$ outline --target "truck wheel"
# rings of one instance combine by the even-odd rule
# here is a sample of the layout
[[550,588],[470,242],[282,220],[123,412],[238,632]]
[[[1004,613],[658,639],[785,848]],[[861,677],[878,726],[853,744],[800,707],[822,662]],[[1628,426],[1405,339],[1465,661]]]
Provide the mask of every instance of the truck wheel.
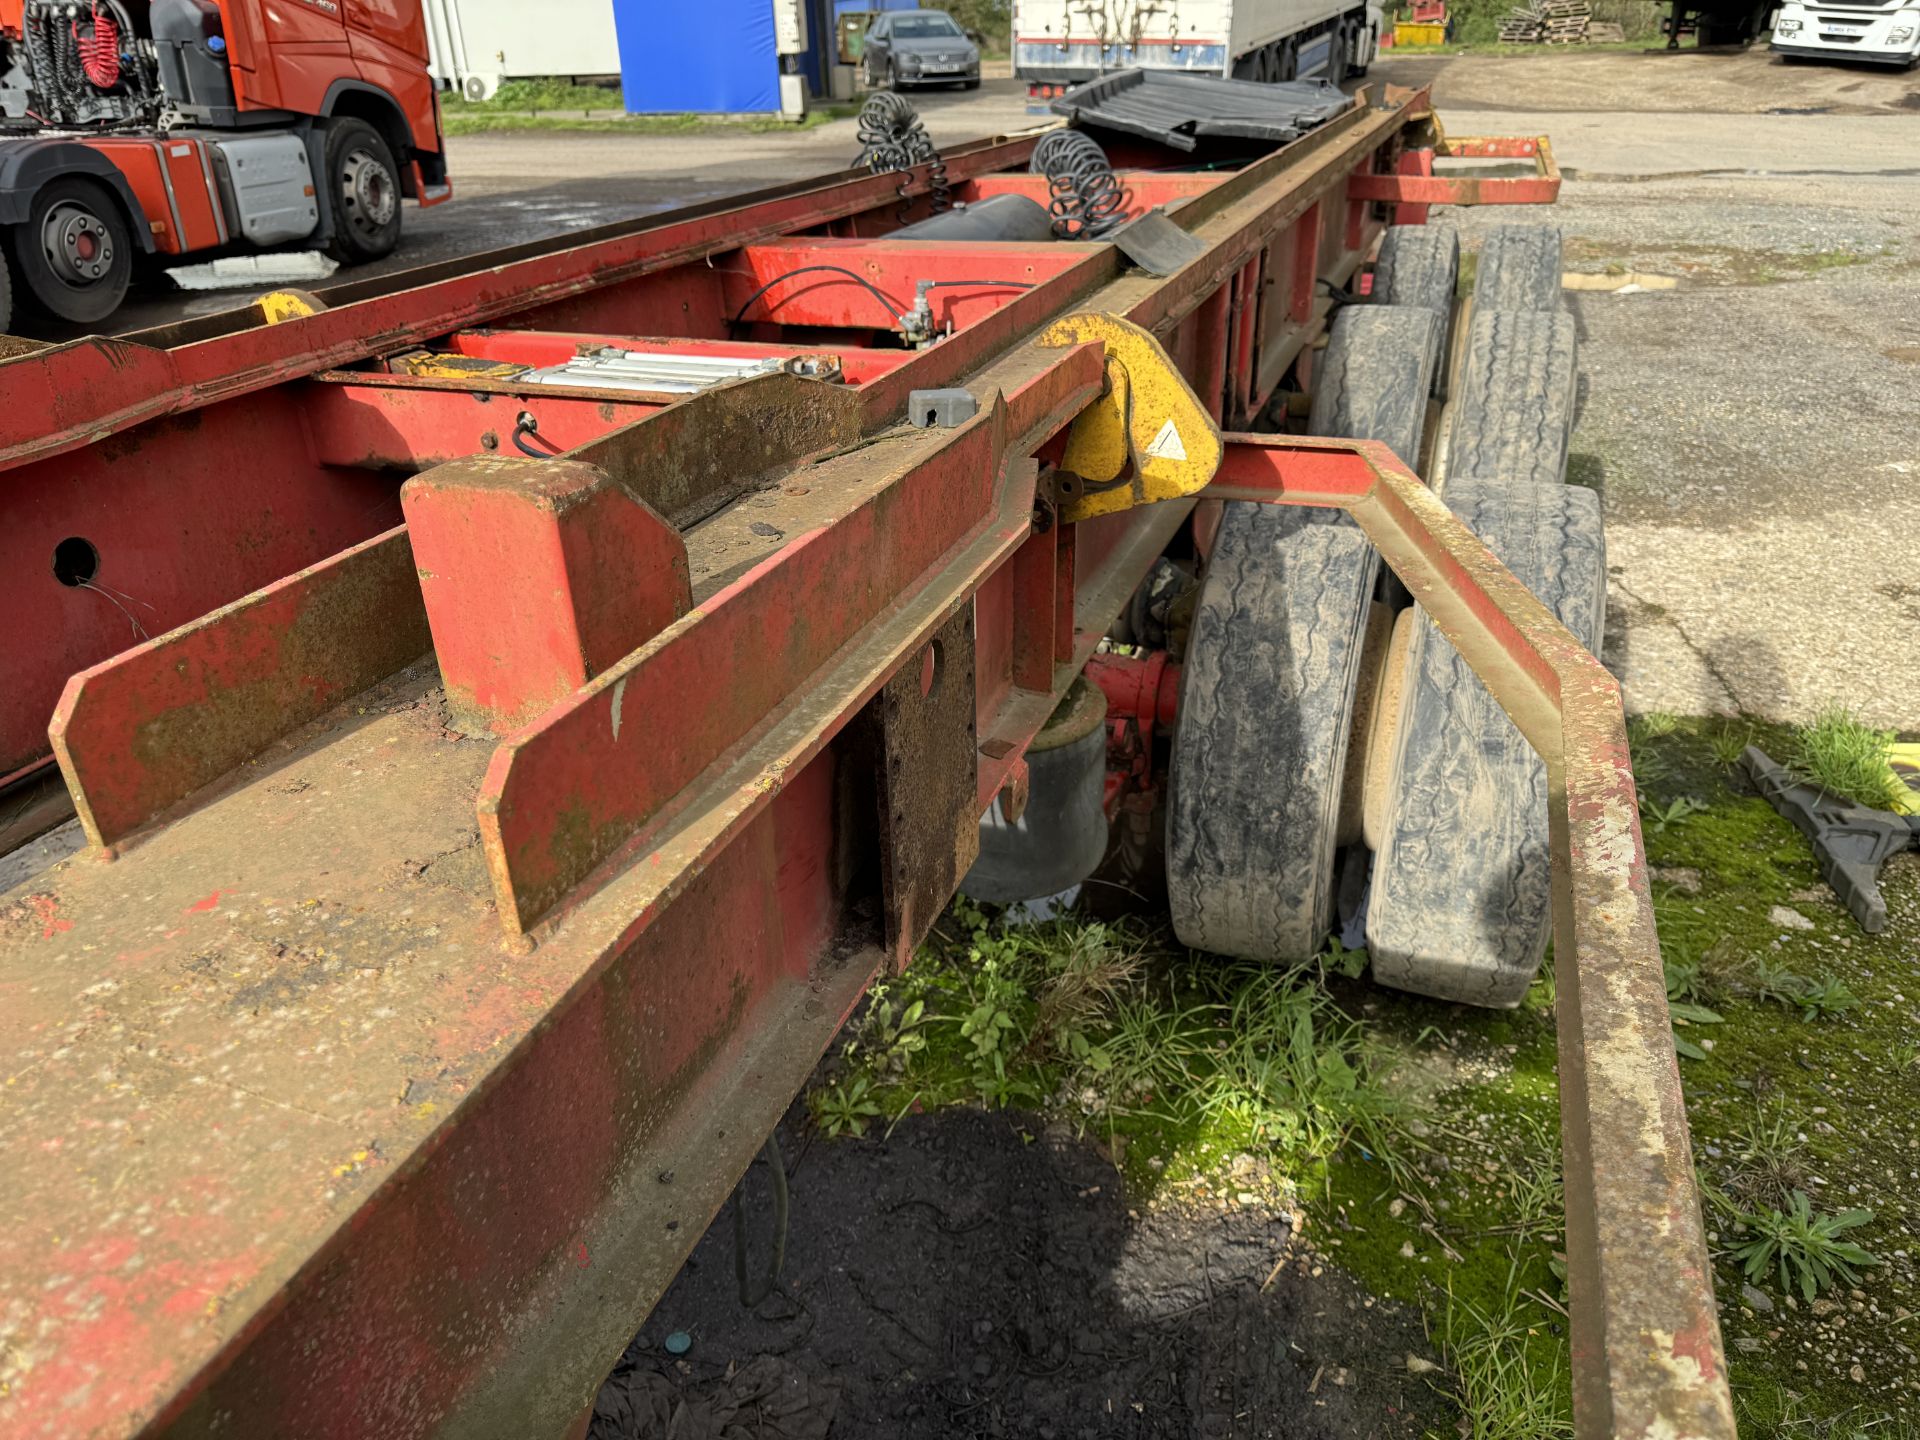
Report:
[[1352,37],[1347,27],[1344,22],[1336,24],[1331,33],[1329,58],[1323,79],[1336,86],[1343,85],[1349,74],[1348,64]]
[[0,248],[0,336],[11,333],[14,305],[12,289],[11,268],[5,257],[4,250]]
[[1448,474],[1496,476],[1553,486],[1564,480],[1576,395],[1576,327],[1571,314],[1489,311],[1476,290],[1475,308],[1468,332],[1464,372],[1458,384],[1447,462]]
[[[1424,610],[1415,610],[1411,622],[1400,702],[1386,814],[1370,838],[1376,846],[1366,925],[1373,977],[1382,984],[1456,1002],[1501,1008],[1518,1004],[1537,973],[1550,932],[1551,886],[1547,768]],[[1448,482],[1447,504],[1589,649],[1597,651],[1604,626],[1606,575],[1604,537],[1597,495],[1581,487],[1541,485],[1529,478],[1490,480],[1465,475]]]
[[[1167,811],[1167,871],[1170,909],[1178,938],[1195,948],[1252,959],[1298,961],[1318,953],[1331,926],[1343,779],[1378,566],[1377,555],[1355,524],[1334,512],[1248,503],[1227,505],[1196,606],[1185,662],[1179,724],[1174,735]],[[1423,310],[1368,306],[1343,308],[1336,320],[1314,401],[1313,428],[1317,433],[1385,441],[1415,453],[1430,383],[1432,316]]]
[[14,263],[25,290],[23,297],[32,307],[61,320],[84,325],[103,320],[118,308],[127,290],[133,270],[134,250],[128,228],[113,194],[92,180],[74,177],[51,181],[35,193],[26,221],[14,227],[10,237]]
[[1488,235],[1479,254],[1475,284],[1475,306],[1481,310],[1554,312],[1562,308],[1562,235],[1557,227],[1516,225],[1495,227]]
[[401,188],[396,164],[390,146],[372,126],[361,119],[349,118],[329,122],[325,148],[326,179],[333,210],[334,231],[326,252],[344,264],[359,264],[389,255],[397,246],[401,229]]
[[1337,311],[1315,385],[1309,421],[1310,434],[1383,441],[1409,466],[1417,466],[1433,367],[1440,352],[1436,339],[1440,318],[1420,306],[1348,305]]
[[1436,398],[1446,398],[1446,365],[1459,267],[1459,234],[1450,227],[1432,225],[1390,227],[1384,237],[1374,269],[1372,294],[1377,303],[1389,306],[1422,308],[1438,316],[1433,392]]

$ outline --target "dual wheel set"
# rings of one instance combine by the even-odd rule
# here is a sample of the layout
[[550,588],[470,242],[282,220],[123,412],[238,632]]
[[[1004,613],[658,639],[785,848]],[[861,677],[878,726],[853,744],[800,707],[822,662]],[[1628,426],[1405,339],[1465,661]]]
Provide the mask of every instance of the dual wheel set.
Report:
[[[1551,929],[1547,769],[1462,658],[1384,567],[1356,525],[1338,510],[1229,503],[1203,574],[1189,638],[1167,796],[1166,877],[1174,926],[1182,942],[1210,952],[1271,961],[1304,961],[1321,952],[1334,929],[1363,927],[1375,980],[1394,987],[1485,1007],[1517,1005],[1539,969]],[[1309,434],[1386,442],[1590,650],[1598,648],[1604,622],[1606,562],[1598,495],[1564,483],[1576,395],[1576,324],[1561,303],[1561,234],[1547,227],[1499,227],[1486,238],[1472,295],[1458,299],[1459,239],[1450,228],[1394,227],[1382,244],[1369,302],[1339,309],[1315,376]]]

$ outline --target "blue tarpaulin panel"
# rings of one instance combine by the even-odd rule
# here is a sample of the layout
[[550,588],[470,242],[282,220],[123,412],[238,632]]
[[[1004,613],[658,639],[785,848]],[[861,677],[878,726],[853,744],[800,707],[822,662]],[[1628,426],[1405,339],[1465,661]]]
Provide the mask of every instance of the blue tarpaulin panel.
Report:
[[766,113],[780,110],[779,71],[771,0],[614,0],[625,108],[631,113]]

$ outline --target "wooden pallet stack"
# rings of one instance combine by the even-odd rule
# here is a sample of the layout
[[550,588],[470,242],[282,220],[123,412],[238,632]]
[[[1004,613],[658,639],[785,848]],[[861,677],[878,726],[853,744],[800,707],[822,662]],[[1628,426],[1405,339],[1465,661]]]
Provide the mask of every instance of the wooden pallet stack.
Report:
[[1543,17],[1542,42],[1549,44],[1578,44],[1586,42],[1591,19],[1591,8],[1589,0],[1545,0],[1541,7]]
[[1516,43],[1531,44],[1540,43],[1545,27],[1545,0],[1527,0],[1516,6],[1498,22],[1498,39],[1503,43]]

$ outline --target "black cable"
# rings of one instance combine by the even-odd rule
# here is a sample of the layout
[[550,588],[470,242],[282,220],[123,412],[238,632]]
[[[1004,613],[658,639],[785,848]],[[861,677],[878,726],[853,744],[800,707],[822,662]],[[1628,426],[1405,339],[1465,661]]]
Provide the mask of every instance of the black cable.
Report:
[[[944,164],[916,110],[896,91],[878,91],[868,97],[855,121],[862,149],[856,163],[875,173],[893,171],[905,175],[917,164],[928,164],[929,205],[935,215],[951,208],[951,187]],[[903,204],[899,217],[903,223],[910,212],[909,186],[904,180],[899,190]]]
[[735,1268],[740,1303],[751,1310],[771,1294],[783,1269],[788,1232],[789,1198],[787,1177],[776,1134],[770,1134],[762,1151],[772,1179],[774,1208],[772,1251],[765,1281],[756,1294],[749,1283],[747,1265],[747,1246],[741,1194],[745,1183],[744,1175],[731,1196]]
[[749,296],[729,323],[736,326],[743,320],[748,309],[772,288],[786,280],[811,272],[833,272],[854,280],[876,297],[887,309],[890,321],[896,319],[900,308],[871,282],[854,271],[835,265],[817,264],[802,267],[785,273],[767,282]]
[[[523,411],[517,419],[512,435],[516,447],[524,454],[532,458],[550,458],[561,453],[563,448],[538,435],[537,420],[530,412]],[[528,442],[528,437],[538,439],[542,445],[549,447],[545,450],[535,449]]]

